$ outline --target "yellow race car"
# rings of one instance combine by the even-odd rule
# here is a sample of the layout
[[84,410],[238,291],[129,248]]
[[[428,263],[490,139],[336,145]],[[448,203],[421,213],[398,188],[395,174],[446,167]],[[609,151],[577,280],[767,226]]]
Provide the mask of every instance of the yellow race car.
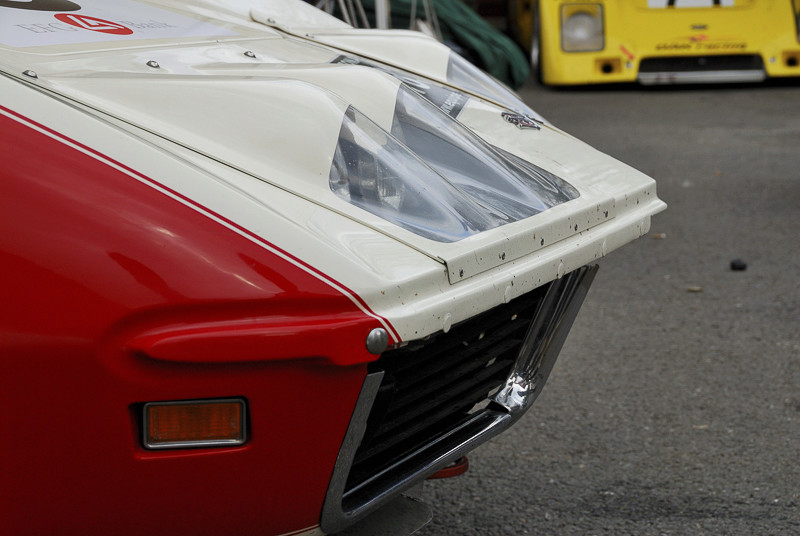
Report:
[[759,82],[768,77],[800,76],[800,0],[509,0],[509,27],[516,40],[530,52],[532,63],[543,83],[555,85],[585,84],[636,81],[645,84],[732,82]]

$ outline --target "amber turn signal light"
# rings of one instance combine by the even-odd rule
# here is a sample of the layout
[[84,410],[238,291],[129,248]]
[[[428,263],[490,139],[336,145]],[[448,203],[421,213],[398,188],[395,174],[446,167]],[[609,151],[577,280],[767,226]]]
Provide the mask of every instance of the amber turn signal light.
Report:
[[143,440],[145,448],[154,449],[210,447],[219,446],[234,446],[243,444],[246,439],[246,405],[243,399],[218,399],[214,400],[201,400],[146,403],[143,407]]

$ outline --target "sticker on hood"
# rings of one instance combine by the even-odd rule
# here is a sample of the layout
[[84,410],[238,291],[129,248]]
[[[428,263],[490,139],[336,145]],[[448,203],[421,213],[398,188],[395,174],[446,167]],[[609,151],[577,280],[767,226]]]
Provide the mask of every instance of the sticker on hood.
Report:
[[0,43],[14,47],[26,47],[77,44],[112,41],[150,39],[169,39],[191,37],[220,37],[237,35],[226,28],[163,9],[130,0],[116,0],[112,2],[101,0],[0,0]]

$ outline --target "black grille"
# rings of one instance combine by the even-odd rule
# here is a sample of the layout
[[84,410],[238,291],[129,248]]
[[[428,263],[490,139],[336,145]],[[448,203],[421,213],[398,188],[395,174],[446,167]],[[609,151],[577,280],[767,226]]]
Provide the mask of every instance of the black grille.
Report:
[[370,366],[340,451],[328,489],[320,521],[320,528],[327,533],[336,533],[390,502],[406,489],[508,428],[528,410],[542,390],[597,270],[597,266],[587,266],[576,270],[507,304],[478,315],[448,331],[385,353]]
[[760,55],[708,55],[706,56],[669,57],[651,58],[646,58],[641,61],[639,72],[644,73],[681,72],[728,71],[754,70],[761,71],[765,68]]
[[356,453],[345,490],[345,494],[403,458],[451,431],[466,421],[477,411],[488,404],[490,399],[506,382],[520,351],[520,347],[548,287],[546,286],[510,302],[495,308],[454,327],[447,333],[440,333],[421,343],[387,352],[370,366],[370,372],[384,371],[384,378],[368,419],[365,434]]

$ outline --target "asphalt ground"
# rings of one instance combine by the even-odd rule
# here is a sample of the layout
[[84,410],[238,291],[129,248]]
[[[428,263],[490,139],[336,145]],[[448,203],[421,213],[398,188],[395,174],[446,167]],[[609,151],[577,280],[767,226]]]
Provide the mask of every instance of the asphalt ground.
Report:
[[[423,498],[433,505],[434,519],[418,535],[728,535],[800,535],[800,82],[749,86],[644,88],[637,86],[552,90],[531,83],[520,91],[523,98],[553,124],[657,179],[659,194],[670,208],[653,218],[651,233],[602,259],[600,271],[545,388],[532,410],[513,428],[470,454],[470,471],[459,478],[427,482]],[[744,260],[746,271],[730,270],[733,259]]]

